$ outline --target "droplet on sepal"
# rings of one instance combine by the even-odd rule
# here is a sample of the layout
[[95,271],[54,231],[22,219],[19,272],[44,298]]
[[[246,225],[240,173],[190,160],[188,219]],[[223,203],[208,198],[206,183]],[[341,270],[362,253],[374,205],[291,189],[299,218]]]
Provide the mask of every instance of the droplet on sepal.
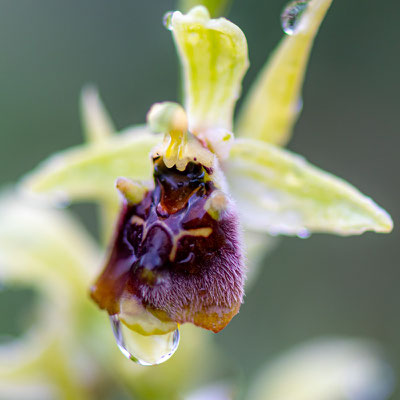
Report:
[[297,234],[298,237],[302,239],[306,239],[310,237],[311,235],[310,231],[305,228],[304,228],[300,230],[299,231]]
[[172,21],[173,11],[168,11],[170,12],[165,13],[163,17],[163,24],[165,28],[171,31],[173,30],[172,23]]
[[162,335],[156,335],[144,336],[130,329],[119,319],[118,315],[111,315],[110,318],[115,339],[119,348],[125,357],[142,366],[150,366],[160,364],[168,360],[176,351],[179,345],[180,335],[179,329]]
[[287,34],[291,35],[295,34],[302,15],[306,9],[309,1],[294,0],[289,2],[286,6],[281,14],[281,23],[283,31]]

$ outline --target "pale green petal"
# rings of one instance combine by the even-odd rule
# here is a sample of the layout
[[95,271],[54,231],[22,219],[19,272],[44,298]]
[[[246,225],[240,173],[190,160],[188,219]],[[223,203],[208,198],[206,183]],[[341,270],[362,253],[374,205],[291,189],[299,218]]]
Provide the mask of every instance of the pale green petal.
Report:
[[[90,85],[83,88],[81,94],[80,103],[82,126],[86,141],[92,145],[102,146],[107,147],[110,141],[115,134],[116,130],[112,121],[102,101],[96,88]],[[101,227],[101,235],[103,243],[108,243],[113,231],[116,219],[118,214],[119,204],[118,198],[115,194],[113,199],[104,200],[99,206],[99,216]]]
[[96,88],[92,86],[85,86],[81,93],[80,105],[83,130],[86,138],[88,142],[99,143],[107,143],[107,139],[116,131],[109,115],[103,104]]
[[378,346],[374,343],[359,339],[334,338],[314,340],[296,347],[269,363],[259,374],[246,399],[253,400],[330,400],[337,399],[346,400],[365,399],[384,400],[390,397],[394,387],[394,379],[393,372],[384,359]]
[[115,180],[121,176],[136,180],[150,180],[152,176],[152,163],[150,157],[151,149],[162,140],[162,136],[149,133],[145,128],[136,128],[112,137],[108,140],[107,145],[99,146],[88,144],[64,151],[50,158],[25,178],[24,186],[31,191],[44,194],[60,200],[75,200],[114,201],[117,197],[115,186]]
[[196,134],[210,129],[221,128],[231,130],[234,106],[241,91],[241,81],[248,67],[247,46],[246,38],[241,30],[231,22],[223,18],[215,19],[210,19],[207,9],[202,6],[193,8],[188,14],[183,15],[179,12],[174,13],[171,20],[171,27],[181,61],[183,71],[185,102],[185,107],[188,114],[190,131]]
[[226,15],[227,10],[232,2],[232,0],[180,0],[178,9],[185,13],[191,11],[189,10],[198,5],[202,5],[206,7],[210,13],[211,17],[217,17],[222,15]]
[[289,139],[292,129],[301,109],[301,90],[307,64],[314,38],[325,15],[330,5],[333,0],[311,0],[308,4],[306,11],[301,15],[301,19],[295,33],[291,36],[286,36],[275,51],[259,75],[246,98],[240,113],[235,131],[239,135],[253,138],[279,145],[285,145]]
[[310,232],[327,232],[342,235],[360,234],[365,231],[390,232],[392,228],[392,221],[389,215],[369,198],[365,196],[348,183],[307,163],[303,158],[288,151],[261,141],[249,139],[238,139],[232,148],[229,161],[225,165],[233,196],[237,199],[239,211],[242,215],[243,224],[249,228],[274,234],[298,235],[304,237]]

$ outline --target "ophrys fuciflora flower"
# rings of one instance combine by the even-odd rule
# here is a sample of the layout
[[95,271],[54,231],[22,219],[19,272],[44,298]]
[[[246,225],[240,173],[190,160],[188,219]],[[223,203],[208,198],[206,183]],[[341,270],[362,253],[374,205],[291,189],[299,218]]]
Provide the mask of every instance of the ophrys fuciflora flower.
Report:
[[[240,92],[242,79],[248,66],[246,38],[238,27],[225,19],[210,19],[205,7],[196,7],[185,15],[175,12],[167,17],[168,28],[172,31],[182,64],[184,81],[185,109],[174,103],[157,103],[148,115],[150,129],[141,127],[116,135],[94,92],[84,92],[84,118],[91,143],[53,159],[30,178],[30,186],[37,191],[60,194],[69,199],[100,200],[105,222],[116,220],[120,202],[113,191],[115,180],[122,197],[122,208],[106,266],[92,290],[94,300],[111,315],[116,337],[122,351],[129,357],[146,365],[165,361],[177,347],[179,325],[188,322],[216,332],[223,328],[239,310],[243,294],[244,272],[240,224],[243,228],[244,241],[250,237],[267,241],[266,233],[306,237],[312,232],[328,232],[342,235],[359,234],[367,230],[387,233],[392,227],[392,221],[385,211],[346,182],[320,170],[280,146],[286,142],[300,109],[300,90],[308,54],[314,37],[331,1],[327,0],[311,0],[303,11],[294,31],[284,39],[251,90],[234,127],[232,121],[234,106]],[[241,137],[234,139],[233,130]]]
[[[154,105],[149,114],[149,125],[167,132],[163,144],[155,148],[152,154],[154,185],[148,188],[125,178],[118,178],[116,185],[122,195],[123,205],[108,263],[92,290],[92,298],[112,316],[117,337],[122,324],[142,335],[161,335],[176,330],[179,324],[188,322],[219,333],[239,310],[243,298],[244,274],[244,264],[237,212],[234,204],[227,194],[227,187],[216,156],[199,140],[188,131],[186,115],[181,107],[173,103],[163,103]],[[177,333],[171,336],[171,351],[175,348]]]
[[[232,202],[222,189],[221,175],[215,157],[193,136],[189,137],[186,126],[177,127],[171,122],[168,144],[155,150],[153,156],[154,174],[154,188],[148,189],[126,179],[118,178],[117,187],[123,195],[123,206],[113,248],[106,268],[93,289],[92,295],[98,304],[111,314],[122,313],[124,322],[134,329],[146,334],[163,333],[163,329],[169,330],[172,324],[190,322],[215,332],[220,331],[238,311],[243,295],[244,269],[237,213]],[[143,307],[167,323],[147,329],[139,323],[135,314],[131,317],[124,307],[125,300],[130,308],[133,297],[139,308]],[[162,115],[172,108],[171,118],[175,120],[178,113],[184,120],[184,112],[177,105],[165,103],[153,108],[163,108]]]

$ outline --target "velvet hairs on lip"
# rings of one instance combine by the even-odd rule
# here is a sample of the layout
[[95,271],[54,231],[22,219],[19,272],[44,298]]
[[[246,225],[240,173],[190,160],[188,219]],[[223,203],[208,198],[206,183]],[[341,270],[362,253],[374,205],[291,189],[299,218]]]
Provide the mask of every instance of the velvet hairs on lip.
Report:
[[92,289],[92,297],[100,307],[107,310],[110,315],[119,313],[120,300],[131,298],[162,319],[179,323],[191,322],[200,327],[217,332],[224,328],[238,311],[243,298],[244,272],[243,259],[239,242],[238,220],[233,206],[228,200],[223,210],[216,215],[209,210],[208,201],[218,190],[211,179],[212,171],[207,171],[201,164],[190,162],[184,171],[178,171],[175,167],[167,168],[161,158],[154,160],[154,189],[147,192],[140,203],[135,205],[124,202],[113,244],[106,267]]

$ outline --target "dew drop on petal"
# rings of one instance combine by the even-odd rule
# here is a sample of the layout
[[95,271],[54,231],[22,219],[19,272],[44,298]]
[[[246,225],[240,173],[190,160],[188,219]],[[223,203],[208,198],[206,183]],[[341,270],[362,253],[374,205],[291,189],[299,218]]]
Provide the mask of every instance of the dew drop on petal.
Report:
[[304,228],[300,230],[299,231],[297,234],[298,237],[302,239],[306,239],[310,237],[311,235],[311,233],[305,228]]
[[168,11],[170,12],[165,13],[163,17],[163,24],[165,27],[166,28],[171,31],[173,30],[172,23],[172,21],[173,11]]
[[158,335],[144,336],[131,330],[120,321],[117,315],[112,315],[110,318],[115,339],[120,350],[126,358],[130,359],[136,363],[144,366],[148,366],[160,364],[166,361],[174,354],[178,347],[180,338],[180,334],[179,329],[163,335]]
[[300,113],[302,111],[303,107],[303,99],[300,97],[297,102],[296,104],[295,102],[295,108],[294,112],[296,113]]
[[288,35],[292,35],[296,33],[296,29],[301,19],[301,15],[303,14],[307,7],[309,1],[294,0],[289,2],[281,14],[281,23],[283,31]]

